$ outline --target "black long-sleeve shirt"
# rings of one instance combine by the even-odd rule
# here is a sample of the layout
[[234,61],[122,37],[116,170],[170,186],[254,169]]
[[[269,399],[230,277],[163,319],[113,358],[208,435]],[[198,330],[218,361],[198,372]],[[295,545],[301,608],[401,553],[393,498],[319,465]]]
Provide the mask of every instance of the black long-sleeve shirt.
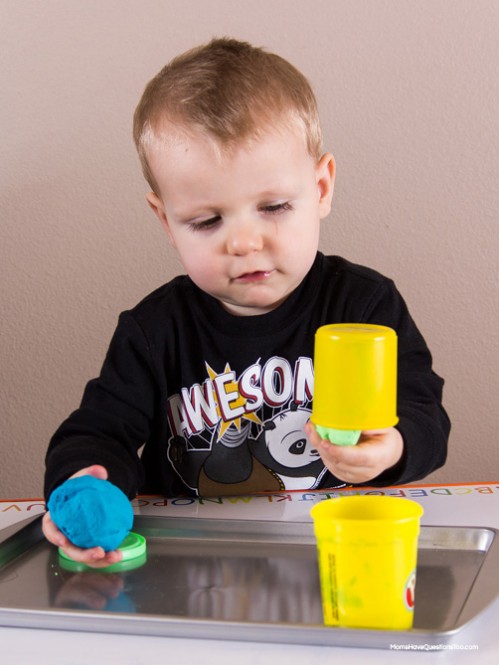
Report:
[[173,496],[184,494],[220,496],[289,489],[308,489],[343,486],[324,466],[302,431],[310,416],[313,393],[313,350],[315,330],[328,323],[371,323],[392,327],[398,335],[398,427],[404,439],[404,454],[399,463],[376,478],[369,485],[394,485],[418,480],[445,463],[450,423],[441,403],[443,380],[432,371],[432,357],[402,298],[392,281],[368,268],[352,264],[341,257],[319,255],[301,285],[276,309],[266,314],[240,318],[224,310],[220,303],[200,290],[187,276],[179,276],[152,293],[133,309],[121,315],[99,377],[88,383],[80,407],[58,428],[49,445],[46,461],[45,496],[75,471],[94,463],[106,466],[110,479],[132,498],[138,491]]

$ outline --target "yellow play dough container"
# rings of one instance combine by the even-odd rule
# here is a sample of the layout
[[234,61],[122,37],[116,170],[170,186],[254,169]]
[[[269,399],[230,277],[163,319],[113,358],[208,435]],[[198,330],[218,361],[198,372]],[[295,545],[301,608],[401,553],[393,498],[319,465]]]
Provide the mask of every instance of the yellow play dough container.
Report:
[[423,508],[417,503],[408,499],[377,495],[357,495],[325,500],[317,504],[311,509],[318,550],[318,558],[324,619],[325,625],[375,629],[407,630],[412,627],[414,610],[418,536]]
[[313,406],[311,421],[317,426],[342,430],[363,430],[393,427],[398,421],[396,410],[397,398],[397,337],[395,331],[388,327],[369,324],[342,323],[322,326],[317,331],[315,337],[314,368],[315,380]]

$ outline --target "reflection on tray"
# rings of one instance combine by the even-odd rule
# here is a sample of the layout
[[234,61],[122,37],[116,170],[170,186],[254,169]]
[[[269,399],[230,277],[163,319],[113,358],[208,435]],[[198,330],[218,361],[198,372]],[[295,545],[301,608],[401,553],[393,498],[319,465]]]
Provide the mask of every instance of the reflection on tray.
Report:
[[[307,559],[286,556],[286,547],[281,554],[275,552],[269,557],[231,555],[224,546],[217,554],[192,553],[192,546],[174,544],[165,551],[165,545],[152,539],[148,543],[148,560],[146,565],[138,570],[120,574],[88,571],[72,574],[51,562],[47,575],[53,606],[61,608],[85,608],[119,612],[130,612],[132,607],[139,613],[168,615],[227,621],[321,624],[322,618],[317,564],[313,556]],[[124,595],[128,600],[121,606],[117,600]]]

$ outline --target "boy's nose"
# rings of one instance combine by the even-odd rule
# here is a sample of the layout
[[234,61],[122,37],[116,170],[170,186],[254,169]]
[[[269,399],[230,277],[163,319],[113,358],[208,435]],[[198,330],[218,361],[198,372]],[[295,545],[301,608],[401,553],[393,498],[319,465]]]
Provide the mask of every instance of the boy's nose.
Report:
[[234,225],[234,228],[230,229],[227,238],[227,250],[230,255],[244,255],[252,252],[261,250],[263,247],[263,238],[257,223],[251,221]]

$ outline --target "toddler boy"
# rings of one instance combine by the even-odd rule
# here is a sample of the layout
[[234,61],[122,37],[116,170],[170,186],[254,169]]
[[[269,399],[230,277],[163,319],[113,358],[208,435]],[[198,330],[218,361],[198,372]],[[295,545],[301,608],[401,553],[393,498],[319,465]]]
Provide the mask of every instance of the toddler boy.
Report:
[[[80,407],[61,425],[50,443],[46,460],[46,497],[69,476],[89,473],[115,483],[132,498],[137,492],[215,496],[365,484],[380,486],[418,480],[445,463],[449,422],[441,403],[443,381],[433,372],[430,353],[393,282],[370,269],[318,252],[320,222],[330,213],[336,166],[332,154],[324,153],[315,97],[305,77],[281,57],[236,40],[218,39],[174,59],[147,86],[134,116],[134,137],[145,176],[152,190],[146,197],[187,272],[158,289],[131,310],[122,314],[99,377],[88,383]],[[364,432],[358,445],[344,448],[321,440],[309,420],[313,395],[313,336],[320,325],[341,322],[366,322],[394,327],[399,341],[398,412],[400,420],[396,428]],[[119,559],[119,553],[76,549],[45,515],[44,534],[76,559],[104,566]]]

